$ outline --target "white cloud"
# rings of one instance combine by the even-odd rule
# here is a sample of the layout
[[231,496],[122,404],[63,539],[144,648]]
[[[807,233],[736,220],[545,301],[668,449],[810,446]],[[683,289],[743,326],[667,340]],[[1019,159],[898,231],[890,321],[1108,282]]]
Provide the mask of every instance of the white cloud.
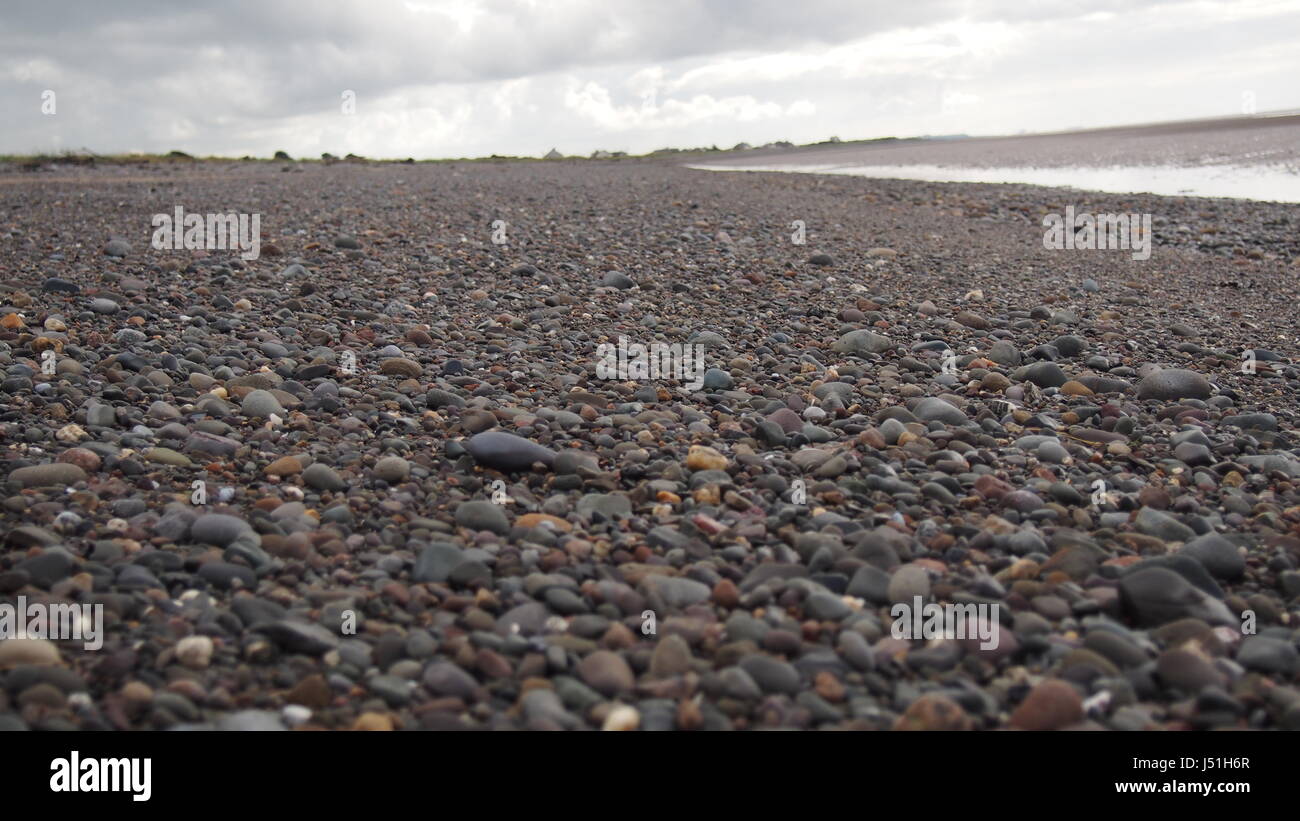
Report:
[[[584,0],[373,0],[362,6],[241,0],[223,6],[128,0],[109,5],[87,1],[65,5],[27,4],[8,9],[0,40],[0,110],[5,116],[0,151],[25,151],[57,141],[102,151],[183,149],[198,154],[342,153],[403,157],[541,154],[553,145],[565,153],[735,144],[940,133],[998,133],[1237,113],[1243,91],[1253,91],[1261,110],[1300,107],[1295,75],[1294,33],[1300,26],[1298,0],[1216,3],[1195,0],[1095,0],[1091,3],[941,0],[847,4],[833,0],[752,0],[740,14],[731,0],[661,0],[643,5]],[[41,116],[39,94],[48,87],[59,93],[58,116]],[[339,113],[342,90],[357,91],[356,116]]]

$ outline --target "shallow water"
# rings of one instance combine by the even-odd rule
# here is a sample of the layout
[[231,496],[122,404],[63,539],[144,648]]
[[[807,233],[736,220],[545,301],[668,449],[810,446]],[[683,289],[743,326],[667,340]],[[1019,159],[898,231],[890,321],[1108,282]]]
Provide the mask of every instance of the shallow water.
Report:
[[1192,167],[1158,166],[1076,167],[1010,167],[988,168],[929,165],[780,164],[743,166],[699,164],[688,166],[695,169],[721,171],[765,171],[848,175],[894,179],[909,179],[939,182],[1017,183],[1117,193],[1147,193],[1171,196],[1224,197],[1279,202],[1300,202],[1300,175],[1280,165],[1259,165],[1241,166],[1219,165]]

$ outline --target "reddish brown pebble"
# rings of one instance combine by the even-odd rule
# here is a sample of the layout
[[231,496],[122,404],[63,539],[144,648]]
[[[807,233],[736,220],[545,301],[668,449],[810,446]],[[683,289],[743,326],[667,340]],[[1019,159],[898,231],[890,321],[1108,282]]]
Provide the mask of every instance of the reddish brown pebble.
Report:
[[1058,679],[1046,679],[1037,685],[1011,715],[1011,727],[1024,730],[1055,730],[1078,722],[1083,718],[1082,699],[1073,686]]
[[915,731],[966,731],[974,728],[974,723],[959,704],[945,696],[931,693],[923,695],[913,701],[895,723],[893,729]]

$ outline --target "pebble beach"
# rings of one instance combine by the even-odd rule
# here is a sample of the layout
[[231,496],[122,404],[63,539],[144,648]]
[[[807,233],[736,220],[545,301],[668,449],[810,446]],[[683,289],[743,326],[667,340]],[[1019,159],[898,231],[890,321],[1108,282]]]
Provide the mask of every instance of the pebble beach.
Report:
[[[695,170],[674,159],[422,162],[171,161],[0,169],[0,601],[103,605],[103,646],[33,638],[0,640],[0,730],[1056,730],[1300,729],[1300,307],[1300,205],[997,185]],[[260,214],[261,254],[153,247],[151,218],[176,210]],[[1071,206],[1081,212],[1152,215],[1152,254],[1044,247],[1043,218]],[[703,383],[597,375],[600,345],[703,346]],[[918,601],[989,607],[994,647],[971,637],[897,638],[893,607]]]

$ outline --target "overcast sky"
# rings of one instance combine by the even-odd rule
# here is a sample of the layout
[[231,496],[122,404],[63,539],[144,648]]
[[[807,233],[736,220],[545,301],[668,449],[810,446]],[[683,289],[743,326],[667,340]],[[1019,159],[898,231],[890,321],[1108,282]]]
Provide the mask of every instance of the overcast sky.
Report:
[[[369,0],[347,5],[326,0],[244,0],[227,3],[132,0],[9,3],[0,14],[0,154],[78,149],[266,156],[280,148],[296,156],[355,153],[370,157],[421,158],[545,153],[588,154],[597,148],[637,153],[667,146],[679,147],[933,134],[997,134],[1239,114],[1251,94],[1258,111],[1300,108],[1300,0],[1230,0],[1226,2],[1145,2],[1141,0],[751,0]],[[343,113],[348,92],[355,94],[354,114]]]

